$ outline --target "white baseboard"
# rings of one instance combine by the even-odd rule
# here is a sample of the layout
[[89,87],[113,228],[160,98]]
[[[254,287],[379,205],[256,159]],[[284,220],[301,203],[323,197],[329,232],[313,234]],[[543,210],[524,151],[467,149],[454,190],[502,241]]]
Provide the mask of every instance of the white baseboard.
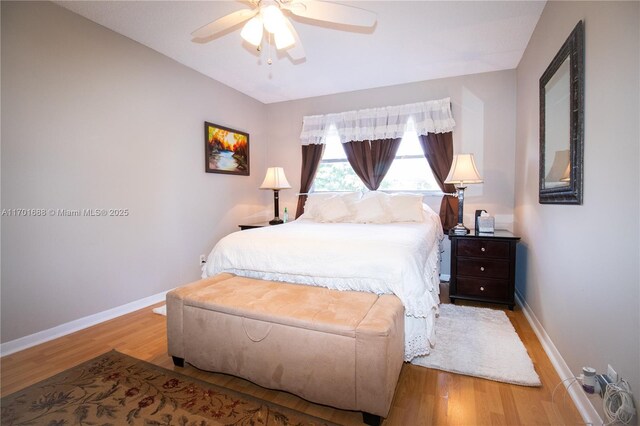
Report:
[[132,312],[160,302],[164,301],[169,290],[141,299],[104,311],[62,324],[58,326],[26,336],[4,343],[0,344],[0,356],[5,356],[77,331],[84,329],[97,324]]
[[446,282],[450,281],[450,274],[440,274],[440,280]]
[[[525,316],[542,345],[544,350],[562,381],[577,376],[570,369],[553,343],[546,331],[533,312],[531,308],[516,290],[516,302],[521,306]],[[571,381],[567,380],[564,384],[576,407],[586,425],[600,425],[604,424],[601,418],[584,391],[581,386],[575,386],[569,387]]]

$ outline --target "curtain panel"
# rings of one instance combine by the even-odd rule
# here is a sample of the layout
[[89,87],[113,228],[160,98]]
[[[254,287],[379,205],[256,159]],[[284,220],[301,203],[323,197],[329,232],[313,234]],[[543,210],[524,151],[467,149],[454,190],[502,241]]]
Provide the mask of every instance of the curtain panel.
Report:
[[457,192],[454,185],[444,183],[452,164],[453,158],[453,144],[451,132],[437,134],[433,133],[419,136],[419,140],[424,154],[433,172],[433,174],[440,188],[445,194],[442,199],[439,214],[444,231],[446,232],[457,224],[458,197],[446,194]]
[[348,160],[353,169],[368,189],[373,191],[378,189],[389,169],[395,157],[402,138],[368,141],[350,141],[342,144]]
[[412,118],[414,129],[419,136],[431,133],[444,133],[452,131],[455,125],[451,112],[450,103],[450,97],[438,100],[402,105],[367,109],[322,115],[307,116],[303,117],[303,127],[300,137],[302,145],[319,144],[324,144],[328,135],[332,128],[336,131],[342,143],[357,141],[369,141],[402,138],[407,128],[410,118]]
[[304,207],[307,197],[306,193],[310,190],[321,160],[324,149],[324,145],[314,144],[316,145],[303,145],[302,148],[301,184],[300,193],[297,205],[296,214],[296,218],[304,213]]

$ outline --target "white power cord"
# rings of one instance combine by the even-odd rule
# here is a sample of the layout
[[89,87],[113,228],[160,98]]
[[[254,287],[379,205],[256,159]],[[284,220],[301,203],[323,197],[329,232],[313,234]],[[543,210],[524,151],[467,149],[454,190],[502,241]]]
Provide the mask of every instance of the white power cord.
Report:
[[[557,384],[552,391],[551,400],[553,410],[558,419],[562,419],[561,415],[558,411],[556,406],[555,397],[556,393],[565,382],[572,381],[566,385],[566,391],[563,396],[563,407],[566,406],[566,395],[568,394],[571,387],[572,386],[577,383],[582,383],[582,376],[577,377],[570,377],[563,380],[558,383]],[[576,420],[576,425],[580,425],[593,426],[592,423],[586,423],[580,422]]]
[[607,385],[603,399],[603,407],[605,415],[608,421],[607,426],[618,422],[625,424],[630,424],[636,412],[629,384],[625,380],[621,380],[616,384],[612,383]]
[[[609,426],[616,423],[629,424],[633,421],[636,411],[632,396],[632,394],[629,383],[622,379],[616,384],[611,383],[607,385],[603,399],[603,409],[608,422],[603,424],[603,426]],[[551,397],[552,406],[556,416],[561,417],[556,408],[555,396],[557,391],[565,382],[570,382],[566,385],[566,391],[563,398],[563,406],[565,403],[565,398],[571,387],[577,383],[582,383],[583,379],[582,375],[567,378],[559,382],[554,388]],[[593,423],[586,423],[587,426]],[[576,423],[584,425],[584,423]]]

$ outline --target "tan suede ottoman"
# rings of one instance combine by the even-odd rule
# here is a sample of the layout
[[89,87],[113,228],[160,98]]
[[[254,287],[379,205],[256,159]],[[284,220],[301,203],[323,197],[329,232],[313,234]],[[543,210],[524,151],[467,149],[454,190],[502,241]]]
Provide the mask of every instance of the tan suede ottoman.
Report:
[[300,396],[310,401],[343,409],[362,411],[367,422],[387,416],[403,362],[404,340],[404,309],[399,299],[391,295],[378,296],[371,293],[330,290],[325,288],[251,279],[228,274],[221,274],[172,290],[167,296],[168,349],[177,366],[187,362],[200,369],[230,374],[241,377],[268,388],[284,390]]

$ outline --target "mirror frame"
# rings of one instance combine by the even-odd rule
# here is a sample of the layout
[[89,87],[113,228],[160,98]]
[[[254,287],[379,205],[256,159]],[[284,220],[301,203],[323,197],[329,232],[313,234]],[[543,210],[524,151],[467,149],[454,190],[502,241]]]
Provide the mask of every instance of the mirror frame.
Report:
[[[539,81],[540,105],[540,130],[539,138],[540,142],[539,167],[539,204],[583,204],[583,185],[584,117],[584,32],[583,21],[579,21],[542,76]],[[545,87],[567,58],[570,58],[570,138],[569,143],[571,168],[569,186],[545,188]]]

